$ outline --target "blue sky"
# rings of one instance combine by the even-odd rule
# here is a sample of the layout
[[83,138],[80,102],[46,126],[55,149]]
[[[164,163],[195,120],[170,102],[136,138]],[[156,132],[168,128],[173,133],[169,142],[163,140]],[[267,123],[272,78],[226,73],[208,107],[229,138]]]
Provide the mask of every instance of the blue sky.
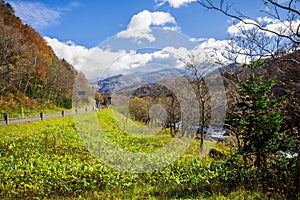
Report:
[[[200,38],[208,38],[212,37],[216,39],[225,39],[227,36],[226,31],[230,23],[228,22],[229,18],[215,11],[207,11],[195,2],[183,4],[178,8],[174,8],[168,3],[159,6],[159,2],[152,0],[84,0],[80,1],[60,0],[42,0],[38,1],[26,0],[10,0],[9,2],[14,6],[17,14],[27,23],[37,29],[42,35],[58,39],[61,41],[66,41],[70,40],[80,45],[91,47],[112,36],[125,29],[129,23],[132,16],[144,10],[152,12],[168,12],[174,17],[177,25],[181,32],[191,37]],[[248,10],[252,16],[258,16],[260,7],[259,1],[240,0],[235,3],[242,10]],[[28,9],[26,14],[26,6]]]
[[[254,28],[239,24],[232,25],[232,19],[216,11],[203,9],[195,0],[80,0],[7,0],[14,8],[17,16],[21,18],[25,24],[29,24],[41,34],[52,48],[58,57],[64,58],[76,68],[84,72],[90,81],[120,73],[124,73],[138,67],[146,66],[150,63],[159,62],[164,64],[169,63],[176,67],[183,67],[178,61],[178,57],[186,57],[191,53],[204,56],[198,56],[205,60],[208,54],[213,50],[218,60],[226,61],[226,50],[230,43],[229,38],[241,34],[239,28],[248,29]],[[260,0],[228,0],[234,3],[234,7],[245,13],[251,18],[263,23],[270,28],[274,29],[282,26],[282,22],[271,18],[259,10],[267,9]],[[158,51],[136,51],[148,46],[154,47]],[[174,32],[171,42],[169,37],[169,31]],[[158,28],[163,31],[154,31],[150,28]],[[278,0],[279,3],[285,3],[286,0]],[[238,58],[243,62],[247,58]],[[300,23],[299,19],[295,24]],[[192,40],[195,44],[191,45]]]

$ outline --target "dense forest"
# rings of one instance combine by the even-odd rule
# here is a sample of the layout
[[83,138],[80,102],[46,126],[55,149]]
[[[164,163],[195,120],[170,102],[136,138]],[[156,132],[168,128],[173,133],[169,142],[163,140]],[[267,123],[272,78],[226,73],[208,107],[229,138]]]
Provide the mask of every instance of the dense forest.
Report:
[[[72,93],[74,80],[78,73],[73,66],[63,59],[59,59],[38,32],[28,25],[24,25],[20,19],[15,16],[13,8],[2,0],[0,2],[0,91],[0,110],[10,111],[12,112],[18,109],[18,107],[23,107],[23,109],[32,109],[52,107],[59,107],[72,108]],[[82,73],[81,78],[86,79]]]

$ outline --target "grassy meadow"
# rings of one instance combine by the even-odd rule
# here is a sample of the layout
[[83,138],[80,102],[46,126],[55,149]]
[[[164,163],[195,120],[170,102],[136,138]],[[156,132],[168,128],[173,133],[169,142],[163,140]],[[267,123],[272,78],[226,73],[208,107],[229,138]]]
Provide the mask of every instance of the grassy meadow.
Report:
[[[231,150],[222,143],[215,144],[206,140],[206,146],[213,148],[214,152],[218,152],[218,156],[208,153],[209,149],[204,149],[206,156],[199,155],[199,140],[193,140],[182,156],[166,166],[152,171],[136,173],[127,171],[117,170],[108,166],[91,153],[81,138],[83,129],[89,129],[85,126],[81,127],[75,123],[77,119],[85,121],[86,114],[78,118],[66,117],[16,125],[9,125],[0,127],[0,199],[272,199],[254,190],[248,190],[238,187],[239,183],[234,183],[230,181],[231,172],[223,169],[225,164],[222,160]],[[98,122],[97,126],[101,128],[106,138],[117,147],[130,152],[143,153],[158,151],[169,143],[175,140],[164,129],[147,137],[140,137],[139,131],[147,132],[147,128],[143,129],[131,121],[122,124],[122,116],[113,115],[112,110],[105,109],[93,114]],[[124,132],[124,127],[133,133]]]

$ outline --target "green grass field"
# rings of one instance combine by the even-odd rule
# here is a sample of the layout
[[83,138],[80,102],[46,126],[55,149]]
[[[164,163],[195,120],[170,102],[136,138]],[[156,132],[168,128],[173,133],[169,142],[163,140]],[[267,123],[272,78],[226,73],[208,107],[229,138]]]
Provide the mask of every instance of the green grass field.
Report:
[[[180,157],[171,162],[166,166],[147,172],[139,173],[119,171],[106,165],[109,157],[113,160],[114,154],[104,147],[100,150],[101,155],[107,152],[111,153],[104,160],[93,152],[96,149],[86,145],[97,145],[98,140],[91,137],[91,140],[86,140],[95,129],[100,126],[102,137],[118,149],[122,149],[132,153],[147,154],[151,152],[165,153],[170,156],[173,152],[159,151],[172,142],[177,145],[178,139],[171,138],[169,134],[164,131],[155,131],[156,134],[149,134],[149,128],[141,126],[132,121],[124,123],[121,115],[113,114],[109,108],[95,113],[55,119],[16,125],[11,125],[0,127],[0,199],[188,199],[267,199],[261,193],[239,189],[232,191],[226,189],[226,183],[219,184],[218,177],[221,173],[225,173],[220,167],[221,160],[214,160],[206,156],[199,155],[199,140],[194,140]],[[206,142],[207,152],[212,148],[227,150],[223,145]],[[88,125],[90,119],[96,123]],[[117,163],[107,163],[114,167]],[[135,164],[129,160],[129,164]]]

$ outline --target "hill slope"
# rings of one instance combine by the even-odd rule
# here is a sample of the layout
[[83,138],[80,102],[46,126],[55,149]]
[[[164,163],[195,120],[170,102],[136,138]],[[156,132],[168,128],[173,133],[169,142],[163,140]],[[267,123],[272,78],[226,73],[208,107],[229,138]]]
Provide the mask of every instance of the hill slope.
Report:
[[21,104],[24,109],[33,109],[39,107],[57,106],[64,107],[70,107],[72,94],[73,83],[75,78],[78,73],[73,66],[68,63],[64,60],[60,60],[39,33],[29,26],[23,24],[21,20],[15,16],[13,8],[2,0],[0,0],[0,110],[11,111],[15,111]]

